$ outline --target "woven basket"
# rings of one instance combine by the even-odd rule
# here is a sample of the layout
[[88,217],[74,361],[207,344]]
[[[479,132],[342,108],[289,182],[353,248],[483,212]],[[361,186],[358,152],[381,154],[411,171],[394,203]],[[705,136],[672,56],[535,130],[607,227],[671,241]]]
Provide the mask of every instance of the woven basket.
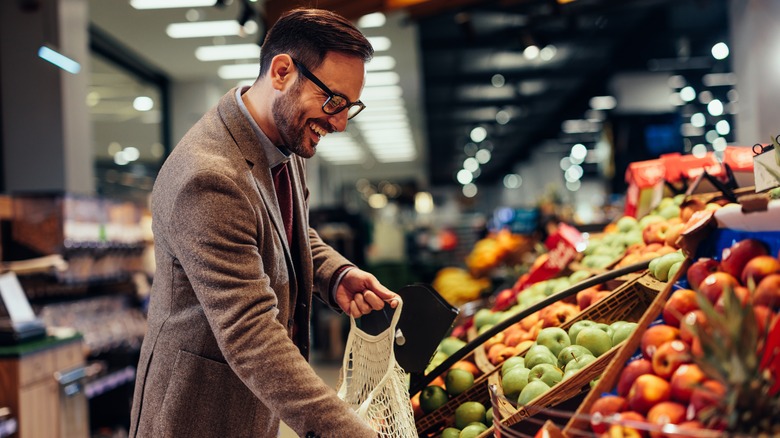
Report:
[[[513,430],[533,435],[545,421],[549,420],[562,426],[568,421],[568,417],[549,415],[541,411],[554,407],[558,410],[572,412],[578,407],[590,389],[590,382],[601,375],[625,343],[614,347],[568,379],[558,384],[525,406],[517,407],[502,395],[500,373],[493,373],[489,378],[488,384],[495,388],[496,397],[491,400],[494,406],[494,424],[504,428],[509,427]],[[567,331],[575,322],[586,319],[608,324],[620,320],[638,322],[666,288],[666,283],[659,282],[646,273],[625,283],[608,296],[587,309],[565,323],[560,327]],[[532,417],[542,417],[528,421]]]
[[[622,319],[636,321],[640,318],[649,304],[663,287],[664,283],[659,282],[647,274],[643,274],[625,283],[606,297],[581,312],[565,323],[561,327],[567,330],[574,322],[585,319],[603,322]],[[454,413],[458,406],[466,401],[476,401],[487,405],[491,399],[488,386],[490,377],[498,374],[500,367],[495,367],[492,371],[486,372],[476,380],[473,386],[466,391],[451,399],[440,408],[418,419],[416,423],[418,434],[422,436],[432,433],[440,432],[443,428],[454,424]],[[523,349],[518,355],[522,356],[526,353],[527,349]],[[578,375],[586,371],[586,366]],[[571,381],[576,375],[566,381]]]
[[602,394],[613,389],[626,362],[635,352],[640,344],[642,335],[652,322],[661,313],[674,285],[681,276],[686,272],[691,260],[687,257],[675,276],[666,283],[656,282],[662,286],[639,320],[636,329],[628,339],[621,344],[613,354],[610,362],[606,367],[596,385],[587,395],[580,404],[572,418],[565,425],[563,431],[566,436],[581,436],[583,431],[592,436],[587,416],[594,402],[600,398]]

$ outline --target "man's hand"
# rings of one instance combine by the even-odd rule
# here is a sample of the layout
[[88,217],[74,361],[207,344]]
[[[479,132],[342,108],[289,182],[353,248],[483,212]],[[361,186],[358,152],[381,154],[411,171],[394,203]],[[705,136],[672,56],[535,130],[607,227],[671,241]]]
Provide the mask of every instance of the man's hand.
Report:
[[[380,310],[385,306],[386,302],[399,296],[385,287],[378,281],[374,275],[357,268],[353,268],[346,272],[336,290],[335,300],[342,310],[353,317],[358,318],[375,310]],[[393,309],[397,307],[397,301],[394,300],[389,303]]]

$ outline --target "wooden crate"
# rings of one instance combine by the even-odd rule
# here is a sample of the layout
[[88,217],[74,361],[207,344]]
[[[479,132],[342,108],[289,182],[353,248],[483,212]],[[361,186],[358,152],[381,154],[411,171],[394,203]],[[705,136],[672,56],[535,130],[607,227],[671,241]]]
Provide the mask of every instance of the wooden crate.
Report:
[[[501,427],[510,427],[514,430],[533,435],[541,423],[548,420],[563,426],[568,418],[556,418],[552,416],[521,424],[530,418],[535,417],[548,407],[572,411],[576,409],[590,390],[590,381],[602,375],[605,370],[626,342],[619,345],[614,347],[568,379],[556,385],[542,395],[525,406],[516,407],[505,398],[501,389],[500,373],[494,373],[490,376],[488,384],[494,387],[497,397],[493,397],[491,402],[496,404],[494,412],[500,414],[494,420],[494,425],[500,423]],[[568,330],[575,322],[586,319],[604,323],[610,323],[620,320],[639,322],[666,288],[668,284],[658,281],[647,272],[620,286],[611,294],[563,324],[561,328]],[[491,435],[486,432],[485,436]]]
[[[665,284],[654,279],[649,274],[645,273],[617,288],[609,295],[581,312],[560,327],[567,330],[574,322],[585,319],[601,322],[623,319],[637,321],[643,314],[645,310]],[[476,380],[474,385],[466,391],[451,399],[440,408],[418,419],[416,423],[418,434],[422,436],[438,432],[442,429],[454,423],[454,413],[458,406],[466,401],[475,401],[485,404],[489,403],[490,397],[488,386],[490,377],[499,373],[501,367],[496,367],[491,371],[485,373]],[[517,354],[521,356],[527,352],[527,347]]]
[[672,279],[667,283],[660,283],[665,285],[658,293],[639,320],[635,331],[616,351],[593,390],[588,393],[572,417],[566,424],[563,430],[564,434],[568,436],[580,435],[582,431],[590,431],[590,425],[587,416],[594,402],[600,398],[603,393],[608,392],[616,386],[620,373],[624,367],[627,360],[635,353],[641,342],[642,335],[650,325],[661,313],[675,283],[686,271],[691,262],[691,258],[686,258],[681,267]]

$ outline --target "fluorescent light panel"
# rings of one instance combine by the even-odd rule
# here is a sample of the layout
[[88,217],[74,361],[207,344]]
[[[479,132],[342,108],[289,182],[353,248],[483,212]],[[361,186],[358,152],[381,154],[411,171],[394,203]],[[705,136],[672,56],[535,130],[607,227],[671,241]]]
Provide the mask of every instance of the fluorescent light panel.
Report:
[[215,5],[216,0],[130,0],[130,5],[134,8],[139,10],[154,9],[181,8],[204,7]]
[[384,72],[371,72],[366,74],[365,83],[365,87],[372,87],[383,86],[396,85],[400,82],[400,78],[399,74],[393,71],[388,71]]
[[226,80],[235,79],[240,79],[255,78],[258,76],[260,67],[258,63],[252,63],[248,64],[244,64],[224,65],[218,68],[218,77]]
[[366,64],[366,71],[383,71],[395,69],[396,61],[392,56],[376,56],[370,61]]
[[38,51],[38,56],[56,66],[72,74],[77,74],[81,69],[80,64],[72,59],[46,46],[41,46]]
[[204,46],[198,47],[195,51],[196,58],[201,61],[218,61],[225,60],[248,59],[259,59],[260,53],[260,47],[255,44],[235,44],[231,45],[224,45]]
[[241,27],[236,20],[222,20],[220,21],[194,22],[180,23],[173,23],[168,25],[166,29],[167,35],[172,38],[188,38],[203,37],[226,36],[236,36],[241,34]]
[[376,36],[374,37],[369,37],[367,38],[369,42],[372,46],[375,52],[385,51],[391,49],[391,41],[388,37],[380,36]]
[[357,21],[357,26],[361,28],[372,28],[379,27],[383,26],[386,22],[386,17],[383,13],[379,12],[375,12],[363,16]]

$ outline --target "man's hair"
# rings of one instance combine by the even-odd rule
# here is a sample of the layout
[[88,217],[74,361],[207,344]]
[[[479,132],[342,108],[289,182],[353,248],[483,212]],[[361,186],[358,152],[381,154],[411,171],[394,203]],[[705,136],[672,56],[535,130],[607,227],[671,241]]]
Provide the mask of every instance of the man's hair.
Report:
[[349,56],[353,56],[367,62],[373,57],[373,48],[364,35],[348,20],[340,15],[327,10],[298,8],[283,14],[268,32],[261,50],[259,76],[264,76],[269,70],[273,57],[280,54],[287,53],[308,68],[313,70],[320,66],[328,52],[336,52]]

